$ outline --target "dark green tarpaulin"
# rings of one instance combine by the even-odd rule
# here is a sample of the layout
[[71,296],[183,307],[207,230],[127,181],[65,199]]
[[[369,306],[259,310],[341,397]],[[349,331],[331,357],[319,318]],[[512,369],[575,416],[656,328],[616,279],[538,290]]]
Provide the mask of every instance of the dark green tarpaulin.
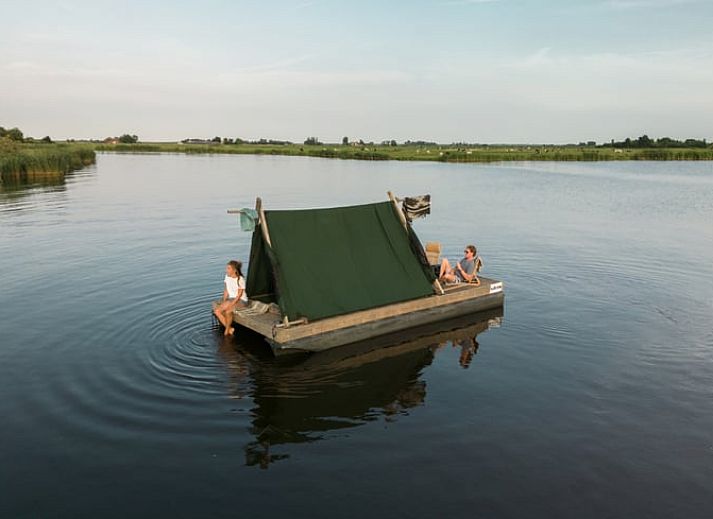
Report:
[[265,244],[259,227],[254,231],[246,291],[249,297],[278,303],[284,315],[293,320],[303,317],[314,320],[426,296],[432,294],[432,275],[422,260],[420,243],[411,229],[407,235],[391,202],[323,209],[266,211],[265,216],[272,246]]

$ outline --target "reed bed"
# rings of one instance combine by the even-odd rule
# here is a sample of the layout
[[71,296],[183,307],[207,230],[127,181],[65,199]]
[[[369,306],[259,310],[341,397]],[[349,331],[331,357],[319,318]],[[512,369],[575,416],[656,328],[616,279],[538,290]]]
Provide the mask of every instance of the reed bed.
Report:
[[29,181],[54,175],[61,176],[94,163],[97,155],[90,145],[61,143],[55,144],[22,143],[2,142],[0,146],[0,179],[5,182],[20,181]]

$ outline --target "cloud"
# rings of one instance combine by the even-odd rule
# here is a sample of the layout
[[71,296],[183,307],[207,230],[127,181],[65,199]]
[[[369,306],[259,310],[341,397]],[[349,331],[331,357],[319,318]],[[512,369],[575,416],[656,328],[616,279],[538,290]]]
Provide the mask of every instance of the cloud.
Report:
[[446,6],[465,5],[471,5],[491,3],[499,2],[501,0],[452,0],[448,1],[440,2],[440,5]]
[[668,74],[688,70],[697,74],[702,73],[707,76],[713,75],[713,51],[704,49],[694,49],[686,48],[667,50],[656,50],[626,53],[607,52],[584,54],[558,54],[552,51],[552,47],[543,47],[528,55],[502,64],[504,68],[527,69],[539,67],[562,68],[583,66],[597,67],[603,71],[615,68],[657,71]]
[[696,3],[700,0],[608,0],[602,4],[609,8],[620,9],[653,8],[660,8],[671,7],[686,4]]
[[315,5],[319,3],[317,0],[309,0],[301,3],[288,8],[284,10],[284,13],[290,13],[306,9]]
[[619,108],[623,112],[630,109],[651,110],[695,110],[697,106],[705,110],[713,110],[713,98],[708,94],[713,88],[713,51],[685,49],[628,53],[593,53],[585,55],[558,53],[546,47],[523,57],[500,65],[503,93],[521,100],[524,104],[554,111],[569,110],[608,110]]
[[282,70],[295,65],[314,59],[315,55],[311,54],[306,54],[304,55],[287,58],[273,62],[266,63],[249,66],[241,67],[233,71],[235,72],[242,72],[244,73],[265,71]]
[[552,59],[550,56],[551,47],[543,47],[532,54],[528,56],[521,61],[514,63],[513,66],[517,66],[525,68],[534,67],[552,63]]
[[43,96],[76,98],[81,97],[109,100],[120,98],[162,102],[173,97],[180,99],[183,95],[201,99],[207,96],[230,96],[234,94],[241,94],[265,97],[270,92],[303,92],[307,89],[354,88],[367,88],[407,82],[413,78],[408,74],[398,70],[368,69],[355,71],[313,70],[290,69],[290,65],[305,61],[309,56],[300,56],[282,61],[228,70],[207,66],[198,69],[193,68],[189,75],[179,63],[174,66],[168,64],[160,68],[135,64],[120,64],[88,66],[61,66],[35,61],[12,61],[0,66],[5,82],[5,93],[38,99]]

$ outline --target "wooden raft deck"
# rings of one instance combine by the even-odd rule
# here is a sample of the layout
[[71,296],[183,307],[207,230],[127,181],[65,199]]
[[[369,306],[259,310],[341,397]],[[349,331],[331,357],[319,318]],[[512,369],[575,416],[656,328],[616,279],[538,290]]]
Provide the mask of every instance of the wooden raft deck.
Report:
[[286,327],[280,326],[281,316],[276,313],[241,315],[237,311],[234,315],[234,322],[264,336],[276,353],[292,350],[303,351],[319,351],[338,346],[344,345],[425,324],[502,306],[504,301],[503,283],[492,279],[481,277],[481,284],[477,286],[463,283],[446,287],[443,295],[434,295],[409,301],[324,319],[304,324],[297,324]]

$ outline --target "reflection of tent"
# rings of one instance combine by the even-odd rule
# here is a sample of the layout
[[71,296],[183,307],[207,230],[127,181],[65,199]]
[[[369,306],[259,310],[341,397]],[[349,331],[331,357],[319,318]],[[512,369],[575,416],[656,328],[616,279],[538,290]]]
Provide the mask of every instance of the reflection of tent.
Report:
[[423,326],[305,356],[274,357],[267,355],[256,341],[257,336],[239,335],[240,349],[234,350],[232,344],[221,352],[235,381],[233,394],[237,397],[249,396],[255,405],[251,408],[252,424],[250,431],[255,438],[245,447],[247,464],[266,467],[270,462],[289,457],[289,449],[274,450],[276,446],[322,440],[330,432],[357,427],[381,418],[391,421],[406,415],[410,409],[423,405],[427,396],[427,387],[422,375],[424,368],[431,364],[435,353],[441,345],[468,340],[474,342],[478,335],[499,324],[503,313],[502,308]]
[[301,318],[315,320],[419,298],[433,294],[433,273],[429,267],[419,241],[409,224],[405,229],[392,201],[354,206],[323,209],[265,211],[263,220],[253,233],[247,285],[247,293],[250,298],[279,304],[282,315],[291,321]]

